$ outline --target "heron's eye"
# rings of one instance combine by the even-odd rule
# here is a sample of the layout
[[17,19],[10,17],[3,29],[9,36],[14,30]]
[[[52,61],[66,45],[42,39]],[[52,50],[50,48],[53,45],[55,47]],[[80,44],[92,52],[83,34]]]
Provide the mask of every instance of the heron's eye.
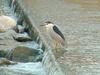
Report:
[[44,24],[47,25],[48,25],[48,23]]

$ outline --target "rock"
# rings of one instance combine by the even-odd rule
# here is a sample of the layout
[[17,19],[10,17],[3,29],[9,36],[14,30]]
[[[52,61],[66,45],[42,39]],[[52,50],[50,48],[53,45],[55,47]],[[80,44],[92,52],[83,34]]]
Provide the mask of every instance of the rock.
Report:
[[3,15],[1,16],[0,17],[0,32],[4,32],[8,30],[8,29],[12,29],[15,28],[17,23],[16,20],[15,20],[12,18],[8,16]]
[[12,65],[17,64],[17,63],[9,60],[5,58],[0,58],[0,65]]
[[14,40],[12,36],[12,35],[16,35],[16,32],[12,30],[8,30],[8,31],[4,33],[0,33],[0,56],[5,56],[5,52],[7,54],[8,53],[14,48],[18,45],[22,44],[21,43]]
[[[30,62],[34,61],[35,63],[35,61],[39,61],[42,57],[43,51],[41,49],[37,48],[33,48],[27,45],[20,45],[22,46],[17,46],[13,51],[10,58],[14,61],[21,62]],[[41,54],[41,58],[40,57]],[[34,44],[33,43],[33,45],[34,45]]]
[[13,38],[16,40],[20,42],[32,41],[31,36],[30,38],[26,32],[22,33],[23,34],[19,33],[16,33],[16,35],[13,35]]
[[23,25],[23,21],[24,21],[23,17],[20,17],[17,21],[17,25]]
[[9,53],[6,51],[1,50],[0,53],[0,57],[7,57],[5,56]]
[[25,31],[25,27],[21,26],[22,25],[17,25],[16,28],[16,32],[21,33],[23,33]]

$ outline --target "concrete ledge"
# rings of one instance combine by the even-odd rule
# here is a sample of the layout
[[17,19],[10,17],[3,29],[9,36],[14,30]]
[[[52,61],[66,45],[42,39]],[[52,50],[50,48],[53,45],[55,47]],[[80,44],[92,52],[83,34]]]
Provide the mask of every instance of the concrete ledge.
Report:
[[[35,19],[33,15],[36,15],[31,13],[31,7],[30,10],[28,10],[26,5],[24,4],[23,4],[22,0],[19,0],[17,1],[16,2],[13,6],[14,7],[14,11],[18,17],[22,17],[24,20],[24,25],[26,25],[27,26],[28,24],[28,28],[30,31],[29,35],[34,38],[32,39],[34,40],[39,44],[40,44],[43,50],[45,50],[44,57],[42,63],[43,63],[43,67],[44,67],[47,74],[48,75],[64,75],[61,70],[61,69],[56,61],[55,56],[53,54],[52,50],[48,49],[51,47],[48,45],[47,39],[45,39],[45,36],[41,35],[41,30],[38,29],[40,29],[38,25],[34,23],[36,22],[34,21]],[[25,4],[25,1],[24,2]]]

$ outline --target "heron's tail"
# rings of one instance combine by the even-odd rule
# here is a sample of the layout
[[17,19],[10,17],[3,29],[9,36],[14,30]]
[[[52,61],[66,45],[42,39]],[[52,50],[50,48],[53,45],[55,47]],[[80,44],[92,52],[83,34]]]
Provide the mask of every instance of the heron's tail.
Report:
[[68,46],[67,42],[65,41],[64,41],[61,43],[62,47],[67,48]]

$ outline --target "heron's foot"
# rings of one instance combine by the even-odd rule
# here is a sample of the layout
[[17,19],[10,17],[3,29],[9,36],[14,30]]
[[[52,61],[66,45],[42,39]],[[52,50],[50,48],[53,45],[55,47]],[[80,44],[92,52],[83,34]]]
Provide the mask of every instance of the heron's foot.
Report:
[[56,59],[57,59],[62,56],[65,55],[63,54],[67,52],[68,51],[62,48],[55,48],[53,51],[54,54]]
[[57,52],[61,51],[65,52],[69,51],[67,49],[63,48],[55,48],[54,50]]
[[58,53],[63,54],[68,51],[66,50],[68,49],[60,48],[55,48],[54,51],[54,53],[57,53],[60,54]]

